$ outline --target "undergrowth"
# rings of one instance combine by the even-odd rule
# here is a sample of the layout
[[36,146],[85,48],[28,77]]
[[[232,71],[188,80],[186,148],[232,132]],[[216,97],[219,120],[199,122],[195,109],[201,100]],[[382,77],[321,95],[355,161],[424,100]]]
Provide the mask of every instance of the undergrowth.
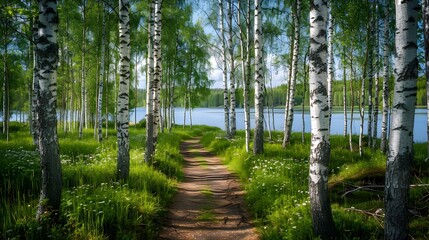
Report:
[[117,152],[116,139],[116,132],[109,129],[108,138],[99,143],[95,140],[92,130],[84,130],[84,139],[78,140],[78,133],[59,133],[60,156],[63,173],[63,186],[60,221],[55,226],[43,218],[41,222],[34,220],[40,191],[40,167],[38,155],[34,148],[28,127],[16,123],[7,143],[4,138],[0,140],[0,239],[155,239],[158,231],[160,219],[173,195],[176,183],[183,175],[181,170],[182,158],[179,152],[180,141],[205,131],[202,127],[194,127],[192,131],[178,127],[174,128],[172,133],[160,133],[154,163],[150,165],[144,163],[144,141],[145,129],[130,127],[130,154],[131,158],[130,177],[125,181],[117,181],[115,176]]
[[[312,228],[308,188],[308,165],[310,146],[310,134],[305,134],[305,143],[301,143],[301,133],[293,133],[291,142],[284,150],[281,146],[282,133],[274,132],[270,144],[266,140],[264,154],[255,155],[245,152],[244,131],[238,131],[237,135],[233,140],[228,139],[219,131],[206,132],[201,141],[203,145],[212,151],[222,156],[229,168],[239,175],[247,190],[246,201],[249,209],[253,214],[263,239],[315,239]],[[348,141],[341,136],[331,136],[331,145],[330,179],[329,184],[333,215],[337,230],[339,239],[383,239],[383,190],[386,156],[377,150],[365,150],[362,157],[355,151],[348,151]],[[428,207],[429,195],[429,187],[415,187],[410,190],[410,211],[414,213],[411,219],[410,226],[411,237],[415,239],[429,239],[429,231],[427,227],[429,223]],[[428,184],[429,164],[426,159],[426,144],[415,144],[415,160],[413,164],[413,184]],[[355,144],[359,139],[353,138]]]

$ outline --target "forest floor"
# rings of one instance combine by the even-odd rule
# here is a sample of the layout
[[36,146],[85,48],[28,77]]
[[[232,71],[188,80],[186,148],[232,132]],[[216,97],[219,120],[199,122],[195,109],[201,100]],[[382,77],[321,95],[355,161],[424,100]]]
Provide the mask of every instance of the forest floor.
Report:
[[221,162],[220,158],[209,152],[199,143],[199,138],[192,138],[183,142],[181,146],[181,153],[184,158],[184,179],[178,186],[178,190],[173,200],[165,220],[165,224],[159,235],[160,239],[246,239],[248,240],[259,239],[256,229],[253,225],[243,199],[244,191],[236,176],[231,173]]

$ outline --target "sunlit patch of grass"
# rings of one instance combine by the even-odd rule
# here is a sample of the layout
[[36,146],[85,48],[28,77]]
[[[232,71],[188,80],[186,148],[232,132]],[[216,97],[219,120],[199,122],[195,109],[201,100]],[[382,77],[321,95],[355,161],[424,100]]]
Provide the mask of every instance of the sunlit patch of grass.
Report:
[[332,188],[339,184],[349,181],[361,180],[367,178],[372,178],[376,177],[380,178],[384,178],[385,172],[386,160],[384,156],[380,153],[374,153],[375,156],[369,160],[362,160],[356,163],[345,164],[340,168],[338,173],[330,177],[329,182],[329,187]]

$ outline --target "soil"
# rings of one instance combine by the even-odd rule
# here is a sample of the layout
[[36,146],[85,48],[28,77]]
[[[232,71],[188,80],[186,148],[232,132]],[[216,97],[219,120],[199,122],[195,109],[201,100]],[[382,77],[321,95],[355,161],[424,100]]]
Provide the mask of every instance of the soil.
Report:
[[184,239],[189,240],[194,239],[203,240],[217,239],[246,240],[255,240],[259,239],[257,232],[251,221],[249,213],[246,211],[243,197],[244,191],[237,178],[222,164],[220,159],[213,154],[204,149],[197,137],[183,142],[181,146],[181,153],[185,159],[184,168],[184,179],[178,186],[178,190],[173,200],[165,220],[163,228],[160,233],[159,239]]

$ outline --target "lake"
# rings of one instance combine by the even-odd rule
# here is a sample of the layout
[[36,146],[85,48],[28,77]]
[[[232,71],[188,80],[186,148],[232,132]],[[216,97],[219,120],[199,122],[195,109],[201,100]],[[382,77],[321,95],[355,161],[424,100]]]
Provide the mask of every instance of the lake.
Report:
[[[218,127],[224,130],[224,115],[223,108],[196,108],[192,110],[192,119],[193,125],[206,125]],[[418,108],[415,113],[414,136],[414,142],[427,142],[427,110],[423,108]],[[271,130],[283,131],[284,123],[284,109],[274,109],[274,128],[271,112],[268,119],[268,115],[265,109],[265,119],[267,123],[270,119],[270,126]],[[331,134],[339,135],[343,135],[344,119],[343,112],[333,112],[332,117]],[[302,132],[302,112],[297,110],[294,113],[294,120],[292,130],[295,132]],[[237,129],[242,130],[244,129],[244,110],[241,108],[236,109],[237,119]],[[355,110],[353,118],[353,134],[359,134],[359,130],[360,118],[359,113]],[[183,125],[184,120],[183,116],[184,110],[183,108],[176,108],[175,113],[175,124]],[[310,133],[310,115],[309,111],[304,111],[305,131]],[[141,120],[145,117],[145,107],[139,107],[136,112],[137,122]],[[19,114],[12,112],[11,117],[11,121],[19,121]],[[381,113],[378,118],[378,138],[381,134]],[[254,126],[254,113],[252,108],[251,113],[251,119],[250,123],[252,129]],[[130,114],[130,121],[135,122],[134,109],[131,109]],[[368,115],[365,114],[364,135],[367,131],[367,119]],[[186,124],[189,125],[189,111],[187,111]],[[348,113],[348,124],[350,124],[350,113]],[[2,121],[2,116],[0,113],[0,121]],[[24,119],[26,119],[26,114],[23,115]]]
[[[224,130],[224,115],[223,108],[196,108],[192,110],[192,121],[193,125],[206,125],[218,127]],[[414,142],[427,142],[427,109],[418,108],[416,111],[414,129]],[[265,109],[265,119],[268,124],[268,118],[271,122],[271,130],[283,131],[284,125],[284,109],[274,109],[274,129],[272,126],[272,116],[270,112],[270,118],[269,118]],[[331,134],[342,135],[344,126],[344,116],[342,112],[333,112],[332,117]],[[300,110],[294,112],[294,120],[292,128],[293,132],[302,132],[302,113]],[[244,110],[240,108],[236,109],[237,121],[237,129],[244,129]],[[353,121],[353,134],[359,134],[360,117],[358,112],[354,112]],[[182,125],[184,121],[183,116],[184,108],[176,108],[175,113],[175,123]],[[304,111],[305,131],[310,133],[310,115],[309,111]],[[137,122],[145,117],[145,108],[139,107],[136,112]],[[378,138],[381,134],[381,127],[382,115],[380,114],[378,118]],[[251,113],[251,128],[254,128],[254,113],[252,108]],[[365,114],[364,133],[365,135],[367,131],[367,114]],[[134,121],[134,108],[130,114],[130,121]],[[189,125],[189,111],[187,111],[186,124]],[[348,124],[350,124],[350,113],[348,113]]]

